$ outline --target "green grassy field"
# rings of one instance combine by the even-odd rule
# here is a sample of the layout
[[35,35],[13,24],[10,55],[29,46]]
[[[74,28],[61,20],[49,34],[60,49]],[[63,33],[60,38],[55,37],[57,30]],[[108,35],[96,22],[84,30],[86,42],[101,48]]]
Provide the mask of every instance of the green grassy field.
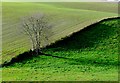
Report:
[[[50,18],[49,16],[50,22],[54,23],[55,25],[52,29],[52,31],[55,33],[51,35],[50,40],[48,43],[52,43],[55,42],[55,41],[70,35],[71,34],[80,30],[87,26],[99,21],[99,20],[110,17],[118,16],[117,11],[118,4],[116,3],[77,3],[78,4],[74,3],[13,3],[5,2],[3,3],[2,20],[3,18],[2,25],[2,46],[3,44],[2,51],[2,63],[10,61],[12,57],[14,57],[24,52],[29,50],[31,48],[30,43],[28,39],[25,35],[21,33],[21,28],[20,23],[22,18],[36,13],[44,13],[50,16]],[[44,44],[43,45],[44,47]]]
[[9,80],[16,81],[24,80],[33,81],[117,81],[118,79],[118,47],[119,43],[117,39],[118,39],[118,30],[119,32],[118,22],[120,22],[120,19],[113,19],[115,20],[104,21],[93,26],[88,27],[76,33],[71,36],[48,47],[43,49],[43,52],[47,55],[35,56],[30,58],[30,57],[20,62],[17,62],[8,66],[3,68],[2,71],[2,80],[7,81],[11,81]]

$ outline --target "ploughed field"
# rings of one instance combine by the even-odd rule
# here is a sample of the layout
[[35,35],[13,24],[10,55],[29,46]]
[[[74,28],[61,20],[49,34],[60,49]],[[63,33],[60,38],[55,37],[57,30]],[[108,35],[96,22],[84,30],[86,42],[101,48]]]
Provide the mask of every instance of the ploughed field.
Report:
[[14,57],[29,50],[31,48],[31,44],[28,37],[22,33],[21,27],[22,18],[25,17],[38,13],[43,13],[49,16],[49,21],[55,26],[51,28],[51,31],[54,33],[50,35],[50,39],[49,42],[45,42],[44,41],[43,46],[56,42],[55,41],[70,35],[73,33],[78,31],[81,30],[87,26],[106,18],[118,16],[117,11],[118,4],[116,3],[101,3],[89,2],[82,3],[84,2],[78,3],[66,3],[68,2],[60,3],[20,3],[5,2],[3,3],[2,20],[2,58],[2,62],[0,63],[8,62]]

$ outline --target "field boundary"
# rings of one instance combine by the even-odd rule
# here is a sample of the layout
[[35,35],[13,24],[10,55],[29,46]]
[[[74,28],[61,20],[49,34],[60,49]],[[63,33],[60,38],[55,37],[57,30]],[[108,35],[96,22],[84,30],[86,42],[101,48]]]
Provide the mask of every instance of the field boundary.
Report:
[[[115,19],[120,19],[120,17],[118,16],[114,17],[110,17],[104,18],[93,23],[84,27],[83,27],[76,31],[74,31],[66,36],[67,37],[63,37],[57,40],[50,44],[45,47],[48,47],[54,45],[54,44],[67,38],[70,37],[76,33],[81,31],[82,30],[92,26],[96,26],[95,25],[104,21],[107,21]],[[20,56],[19,55],[25,55],[27,52],[27,54],[31,54],[31,51],[28,50],[28,51],[18,55],[15,57],[11,58],[12,59],[7,62],[8,61],[6,61],[1,64],[0,63],[0,68],[10,64],[17,60],[16,58]],[[44,46],[43,48],[45,48]],[[21,58],[22,58],[22,57],[21,56]],[[25,57],[24,56],[24,58],[25,58]],[[16,60],[15,61],[15,59],[16,59]]]
[[[75,31],[74,31],[71,33],[67,35],[65,36],[67,37],[63,37],[57,40],[52,42],[51,44],[46,46],[47,47],[52,45],[59,41],[61,41],[69,37],[78,32],[91,26],[93,26],[104,21],[107,21],[115,19],[120,19],[120,17],[118,16],[114,16],[116,17],[109,17],[101,19],[91,24],[81,28],[79,30]],[[78,26],[78,25],[77,24],[77,26]]]

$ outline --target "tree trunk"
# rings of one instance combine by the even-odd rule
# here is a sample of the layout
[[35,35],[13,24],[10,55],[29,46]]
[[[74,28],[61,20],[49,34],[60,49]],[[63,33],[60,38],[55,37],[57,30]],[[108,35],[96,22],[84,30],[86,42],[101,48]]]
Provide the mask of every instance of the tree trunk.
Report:
[[39,55],[41,53],[41,49],[39,44],[36,44],[36,49],[35,50],[37,55]]
[[42,52],[41,51],[40,49],[35,49],[36,54],[38,55]]

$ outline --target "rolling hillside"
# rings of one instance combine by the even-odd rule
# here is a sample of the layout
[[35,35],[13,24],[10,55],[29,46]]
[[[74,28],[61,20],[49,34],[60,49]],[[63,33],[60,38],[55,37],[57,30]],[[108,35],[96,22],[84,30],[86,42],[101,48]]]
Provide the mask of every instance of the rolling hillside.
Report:
[[[6,62],[5,61],[9,62],[11,59],[11,58],[16,56],[30,49],[31,48],[30,43],[27,37],[21,32],[21,28],[20,23],[21,23],[21,19],[26,16],[29,16],[36,13],[43,13],[49,15],[50,22],[54,23],[55,25],[52,29],[52,31],[55,33],[51,35],[50,40],[47,44],[56,42],[55,41],[65,37],[68,36],[74,32],[76,32],[83,29],[85,27],[101,20],[106,18],[118,16],[117,11],[118,10],[116,10],[118,6],[117,5],[119,4],[113,3],[107,3],[103,4],[97,3],[99,5],[96,5],[96,3],[60,3],[62,4],[56,3],[9,3],[5,2],[7,3],[3,3],[3,9],[2,16],[3,14],[2,20],[3,18],[2,24],[3,28],[2,29],[2,46],[3,44],[2,51],[2,63]],[[43,46],[45,45],[43,42]],[[83,4],[85,5],[82,5]]]
[[30,55],[24,55],[25,59],[20,59],[20,61],[17,61],[7,66],[3,67],[2,72],[2,80],[5,81],[31,81],[108,81],[112,81],[117,82],[118,78],[118,65],[120,62],[118,62],[118,47],[119,43],[118,38],[118,33],[120,26],[118,28],[118,22],[120,22],[120,19],[113,19],[111,20],[103,21],[97,24],[88,27],[76,33],[75,33],[71,36],[52,45],[48,47],[43,49],[44,54],[40,56],[36,56],[28,57]]

